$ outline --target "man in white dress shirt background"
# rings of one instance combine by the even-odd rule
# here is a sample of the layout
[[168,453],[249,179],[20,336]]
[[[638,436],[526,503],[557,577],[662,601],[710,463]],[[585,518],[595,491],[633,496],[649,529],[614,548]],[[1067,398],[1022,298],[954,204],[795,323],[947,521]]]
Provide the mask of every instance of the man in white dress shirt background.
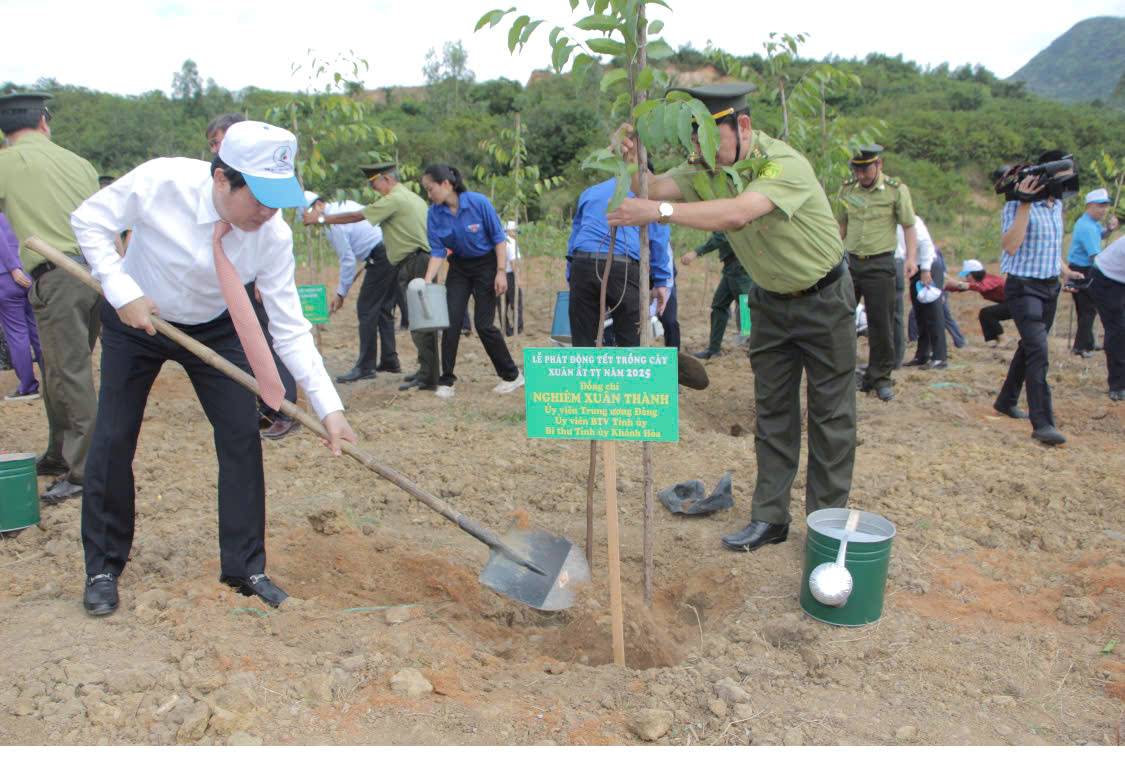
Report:
[[[129,558],[135,517],[132,464],[149,391],[165,360],[182,364],[214,429],[218,464],[218,505],[221,581],[276,607],[288,596],[265,575],[265,486],[255,398],[242,387],[153,329],[150,314],[158,314],[248,372],[251,360],[265,352],[264,366],[272,367],[263,343],[261,350],[245,350],[230,315],[243,316],[257,329],[248,301],[238,302],[230,291],[245,293],[240,287],[228,288],[229,308],[216,269],[222,262],[244,284],[255,280],[268,316],[274,349],[307,395],[313,410],[329,432],[331,449],[338,456],[341,442],[356,439],[342,412],[343,406],[316,349],[296,291],[291,231],[276,209],[306,205],[292,166],[298,146],[290,132],[259,122],[246,121],[230,126],[213,163],[181,158],[163,158],[147,162],[88,199],[70,217],[80,248],[104,290],[101,389],[83,499],[82,533],[86,563],[85,609],[95,617],[113,612],[118,604],[117,581]],[[113,246],[116,235],[126,227],[134,230],[127,257],[120,257]],[[270,381],[258,376],[265,397],[268,383],[280,404],[281,384],[275,373]]]

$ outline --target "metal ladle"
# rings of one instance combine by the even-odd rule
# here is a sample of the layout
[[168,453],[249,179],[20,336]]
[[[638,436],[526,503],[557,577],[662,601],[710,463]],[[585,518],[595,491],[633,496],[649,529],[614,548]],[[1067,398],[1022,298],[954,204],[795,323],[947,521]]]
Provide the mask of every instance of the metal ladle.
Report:
[[860,515],[859,511],[849,509],[845,529],[835,561],[823,563],[814,568],[809,577],[810,592],[817,601],[827,606],[842,607],[846,604],[853,590],[853,577],[845,565],[847,545],[850,537],[857,527]]

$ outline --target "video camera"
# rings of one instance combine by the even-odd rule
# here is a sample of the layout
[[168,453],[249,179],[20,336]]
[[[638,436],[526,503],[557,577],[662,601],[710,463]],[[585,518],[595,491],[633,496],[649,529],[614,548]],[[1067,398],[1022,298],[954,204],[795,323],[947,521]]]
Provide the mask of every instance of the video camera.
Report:
[[[1032,202],[1052,197],[1062,200],[1077,193],[1079,186],[1078,168],[1073,156],[1059,151],[1050,151],[1041,156],[1037,164],[1022,164],[1003,166],[993,174],[994,188],[997,194],[1003,194],[1008,201],[1021,201]],[[1029,176],[1038,176],[1041,186],[1034,195],[1018,191],[1018,185]]]

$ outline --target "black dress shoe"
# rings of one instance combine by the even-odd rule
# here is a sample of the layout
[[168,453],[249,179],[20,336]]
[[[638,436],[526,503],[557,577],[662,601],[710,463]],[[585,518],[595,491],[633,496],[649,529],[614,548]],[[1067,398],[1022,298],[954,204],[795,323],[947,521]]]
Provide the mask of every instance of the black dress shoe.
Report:
[[788,535],[788,524],[773,524],[753,519],[744,529],[734,534],[723,536],[721,540],[724,547],[730,550],[751,552],[764,545],[785,542]]
[[408,391],[414,389],[425,391],[432,391],[436,389],[436,385],[434,384],[427,383],[416,377],[415,377],[399,385],[398,390],[401,391]]
[[376,376],[376,370],[366,370],[359,367],[353,367],[350,371],[336,377],[336,381],[342,383],[348,383],[368,379],[374,379]]
[[1066,438],[1052,425],[1048,425],[1034,430],[1032,434],[1032,438],[1047,445],[1054,446],[1062,444],[1066,442]]
[[255,574],[247,578],[222,575],[220,580],[236,590],[243,595],[249,597],[256,596],[270,606],[275,608],[288,598],[288,594],[275,585],[266,574]]
[[294,432],[299,430],[299,423],[294,419],[280,413],[273,423],[265,430],[260,433],[262,438],[264,439],[277,441]]
[[402,372],[400,362],[396,360],[393,362],[381,362],[375,366],[375,372],[384,372],[397,374]]
[[405,382],[410,382],[414,380],[418,377],[418,372],[416,371],[407,375],[404,375],[403,380]]
[[36,458],[36,472],[37,476],[57,476],[67,474],[69,469],[64,461],[49,457],[45,453]]
[[76,497],[81,497],[84,486],[70,482],[64,477],[60,477],[52,483],[46,491],[40,496],[40,500],[46,504],[51,505],[55,505]]
[[884,402],[889,402],[895,398],[894,391],[890,385],[885,385],[875,388],[876,395],[878,399]]
[[87,577],[84,593],[83,605],[90,616],[105,616],[116,610],[119,603],[117,583],[117,579],[113,574],[105,573]]
[[903,363],[902,366],[907,367],[923,367],[929,363],[929,359],[924,359],[916,356],[910,360]]
[[1028,414],[1015,406],[1007,407],[1002,406],[998,403],[994,403],[993,407],[996,412],[1014,419],[1028,419]]
[[698,359],[705,360],[721,355],[721,351],[719,350],[713,351],[709,349],[706,349],[690,354]]

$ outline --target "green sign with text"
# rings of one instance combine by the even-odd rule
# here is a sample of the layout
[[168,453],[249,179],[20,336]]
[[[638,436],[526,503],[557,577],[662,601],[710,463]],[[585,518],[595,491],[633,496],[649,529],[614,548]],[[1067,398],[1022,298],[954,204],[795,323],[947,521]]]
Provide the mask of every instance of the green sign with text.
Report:
[[527,435],[531,438],[547,438],[655,442],[678,442],[678,370],[677,351],[672,348],[529,348],[524,350],[524,362]]
[[329,321],[329,315],[327,289],[325,285],[298,285],[297,288],[304,316],[310,323],[315,324],[325,323]]

